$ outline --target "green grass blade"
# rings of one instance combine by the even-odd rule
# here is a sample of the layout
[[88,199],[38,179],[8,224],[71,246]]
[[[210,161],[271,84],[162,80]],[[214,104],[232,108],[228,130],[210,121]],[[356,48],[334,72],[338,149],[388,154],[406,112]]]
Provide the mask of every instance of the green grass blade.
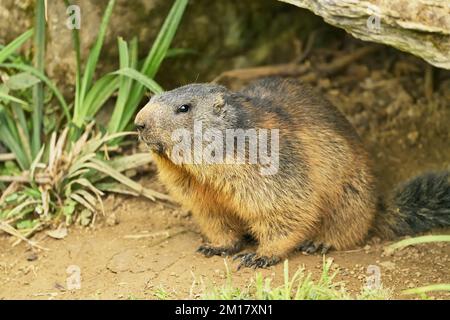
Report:
[[24,208],[31,205],[34,205],[39,202],[33,200],[28,200],[24,202],[19,204],[10,211],[5,217],[5,218],[9,218],[14,217],[20,215],[23,211]]
[[88,91],[93,79],[94,74],[97,64],[106,33],[107,26],[109,22],[115,2],[115,0],[110,0],[107,6],[100,26],[98,35],[95,43],[88,57],[85,68],[83,76],[81,80],[80,90],[78,99],[75,104],[73,120],[74,124],[78,127],[81,127],[84,121],[84,117],[86,116],[87,110],[84,106],[84,99]]
[[[165,56],[174,37],[188,2],[188,0],[176,0],[169,13],[153,45],[142,66],[141,73],[145,75],[149,78],[154,78]],[[135,113],[144,94],[144,88],[141,83],[135,83],[131,91],[129,99],[127,103],[128,107],[125,111],[120,123],[119,130],[124,130]]]
[[135,37],[131,40],[130,45],[130,55],[129,53],[130,59],[130,67],[134,69],[137,69],[138,65],[138,41],[137,37]]
[[3,99],[11,102],[15,102],[26,106],[29,104],[25,101],[20,99],[5,93],[0,91],[0,99]]
[[2,63],[12,54],[17,50],[27,41],[32,37],[33,33],[33,29],[30,29],[19,36],[3,48],[1,49],[0,54],[0,63]]
[[0,105],[0,140],[10,151],[14,153],[17,161],[22,170],[26,170],[30,167],[30,162],[23,149],[19,141],[17,133],[11,132],[10,124],[7,122],[12,122],[8,115],[6,113],[4,108]]
[[30,73],[40,79],[53,93],[59,102],[63,110],[63,112],[67,120],[70,121],[71,119],[69,108],[62,94],[58,89],[48,77],[46,77],[44,73],[31,66],[30,66],[24,64],[4,63],[0,65],[0,67],[6,68],[10,68]]
[[[132,79],[125,77],[127,76],[120,75],[119,80],[120,81],[118,95],[113,113],[109,122],[108,129],[109,133],[116,132],[120,124],[120,120],[122,116],[128,98],[132,83]],[[123,39],[119,37],[118,39],[118,43],[120,62],[120,69],[128,68],[130,64],[129,52],[127,43]]]
[[[4,112],[3,125],[5,125],[11,134],[15,141],[19,141],[20,140],[19,135],[17,129],[16,123],[13,118],[13,115],[5,107]],[[3,106],[0,106],[0,108],[4,109],[3,108]]]
[[405,239],[395,243],[387,247],[386,250],[389,254],[396,250],[399,249],[403,248],[407,246],[425,243],[438,242],[450,242],[450,235],[425,235],[427,236],[422,236],[411,238]]
[[433,284],[435,285],[430,285],[416,288],[408,289],[401,292],[404,294],[422,294],[433,291],[449,291],[450,293],[450,284]]
[[13,102],[12,107],[13,113],[18,133],[22,147],[22,148],[30,163],[33,158],[31,147],[31,143],[30,135],[27,124],[25,114],[22,108]]
[[[36,5],[36,10],[35,14],[36,20],[35,24],[34,47],[34,66],[39,72],[44,73],[45,53],[45,23],[46,25],[45,16],[45,0],[37,0]],[[33,157],[37,154],[41,148],[41,133],[43,117],[44,89],[42,83],[36,83],[33,89],[33,102],[34,104],[32,116],[32,127],[31,146]]]
[[167,17],[152,47],[152,48],[144,62],[142,69],[142,73],[146,74],[149,77],[153,78],[156,74],[156,73],[166,54],[175,35],[177,29],[182,17],[186,6],[189,0],[176,0]]
[[155,93],[160,93],[164,91],[163,89],[157,82],[134,69],[128,68],[124,68],[111,73],[125,76],[135,80],[148,89],[152,92]]
[[199,53],[196,50],[187,48],[172,48],[167,51],[165,58],[169,58],[178,57],[184,55],[196,55]]
[[119,80],[117,76],[111,75],[106,75],[95,82],[89,91],[86,97],[84,102],[85,106],[88,110],[85,117],[94,117],[99,110],[105,103],[114,93],[119,87]]

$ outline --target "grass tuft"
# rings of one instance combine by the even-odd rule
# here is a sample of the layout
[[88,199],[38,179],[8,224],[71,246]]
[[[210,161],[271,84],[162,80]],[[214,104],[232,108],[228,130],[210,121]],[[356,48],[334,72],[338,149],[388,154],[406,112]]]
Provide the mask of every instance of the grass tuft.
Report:
[[278,286],[274,285],[272,277],[265,277],[259,271],[250,281],[250,282],[242,287],[238,287],[234,285],[231,271],[226,263],[226,279],[224,284],[220,286],[211,285],[210,281],[207,285],[201,280],[202,288],[202,292],[199,296],[203,299],[222,300],[254,300],[339,300],[360,299],[364,300],[381,299],[389,299],[391,295],[390,291],[382,288],[370,290],[366,288],[362,288],[360,294],[356,296],[351,296],[345,289],[344,283],[334,281],[338,271],[331,273],[332,259],[324,259],[321,277],[316,282],[312,278],[312,272],[306,272],[304,267],[297,269],[292,276],[290,274],[288,260],[285,259],[283,271],[283,283]]
[[[0,85],[0,142],[10,153],[0,154],[0,216],[1,230],[17,237],[19,242],[26,239],[43,227],[64,221],[69,224],[76,220],[85,225],[94,223],[97,212],[103,212],[102,196],[108,191],[147,197],[152,200],[171,200],[168,196],[144,187],[123,173],[149,163],[151,159],[148,154],[119,155],[116,151],[124,152],[117,144],[124,137],[135,133],[123,132],[137,109],[146,89],[154,93],[163,91],[153,78],[167,54],[188,0],[176,0],[151,50],[141,65],[138,60],[138,43],[135,37],[130,43],[118,38],[120,69],[93,80],[116,0],[108,1],[95,42],[90,50],[85,65],[81,64],[80,40],[78,30],[73,28],[73,38],[76,61],[75,95],[72,110],[58,89],[45,74],[44,65],[46,39],[45,0],[37,0],[35,6],[35,28],[27,31],[5,46],[0,46],[0,67],[6,81]],[[117,100],[106,133],[101,133],[93,120],[98,112],[117,92]],[[33,62],[27,61],[16,54],[20,47],[33,38]],[[56,110],[51,103],[54,97],[59,103]],[[69,0],[65,0],[66,5],[70,5]]]

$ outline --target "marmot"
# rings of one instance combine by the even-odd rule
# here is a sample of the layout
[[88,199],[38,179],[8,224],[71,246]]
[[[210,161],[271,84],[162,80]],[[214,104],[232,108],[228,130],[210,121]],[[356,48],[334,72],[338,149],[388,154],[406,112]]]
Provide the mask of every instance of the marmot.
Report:
[[[395,191],[393,196],[379,205],[370,158],[355,130],[341,113],[325,99],[321,98],[308,87],[294,80],[275,78],[266,78],[255,82],[239,92],[232,92],[222,86],[214,84],[191,84],[160,94],[154,95],[138,114],[135,120],[141,138],[150,148],[158,169],[160,179],[167,187],[170,194],[192,213],[209,242],[197,250],[207,256],[236,254],[242,250],[245,235],[250,234],[258,243],[257,253],[245,253],[234,256],[241,259],[239,266],[265,267],[275,264],[297,248],[310,253],[318,251],[324,253],[330,248],[340,250],[353,248],[363,243],[369,235],[376,235],[384,239],[421,232],[437,227],[450,226],[450,174],[446,172],[425,174],[406,183]],[[278,171],[273,174],[261,174],[262,163],[241,163],[192,161],[194,155],[205,143],[195,146],[186,161],[174,161],[172,151],[177,142],[173,134],[175,129],[193,130],[196,122],[201,123],[203,129],[213,129],[220,133],[230,129],[264,128],[278,131]],[[227,158],[239,154],[235,149],[233,154],[220,151],[226,138],[207,141]],[[247,144],[244,153],[248,157],[250,148]],[[235,136],[233,146],[237,145]]]

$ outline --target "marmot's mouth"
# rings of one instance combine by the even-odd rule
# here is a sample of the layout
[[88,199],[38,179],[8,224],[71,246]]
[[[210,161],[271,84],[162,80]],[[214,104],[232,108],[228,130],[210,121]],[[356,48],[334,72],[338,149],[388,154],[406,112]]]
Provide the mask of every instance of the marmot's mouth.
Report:
[[160,142],[156,142],[151,140],[152,139],[148,139],[148,136],[145,135],[140,132],[139,133],[139,140],[145,143],[151,151],[161,154],[163,154],[165,151],[164,145]]
[[158,142],[151,142],[147,141],[144,139],[141,140],[144,141],[151,151],[155,152],[159,154],[163,154],[165,151],[165,149],[162,143]]

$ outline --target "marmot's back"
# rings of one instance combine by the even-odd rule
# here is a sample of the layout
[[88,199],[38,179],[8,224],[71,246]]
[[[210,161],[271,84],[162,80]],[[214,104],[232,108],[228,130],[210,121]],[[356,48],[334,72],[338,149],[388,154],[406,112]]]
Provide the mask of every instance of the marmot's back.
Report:
[[297,126],[301,125],[311,127],[317,126],[323,128],[334,131],[352,141],[360,143],[360,139],[351,125],[342,113],[328,101],[324,99],[309,86],[292,79],[284,79],[277,77],[269,77],[252,83],[241,91],[242,94],[252,99],[252,105],[256,110],[260,108],[277,114],[283,121],[279,125],[286,125],[295,130]]

